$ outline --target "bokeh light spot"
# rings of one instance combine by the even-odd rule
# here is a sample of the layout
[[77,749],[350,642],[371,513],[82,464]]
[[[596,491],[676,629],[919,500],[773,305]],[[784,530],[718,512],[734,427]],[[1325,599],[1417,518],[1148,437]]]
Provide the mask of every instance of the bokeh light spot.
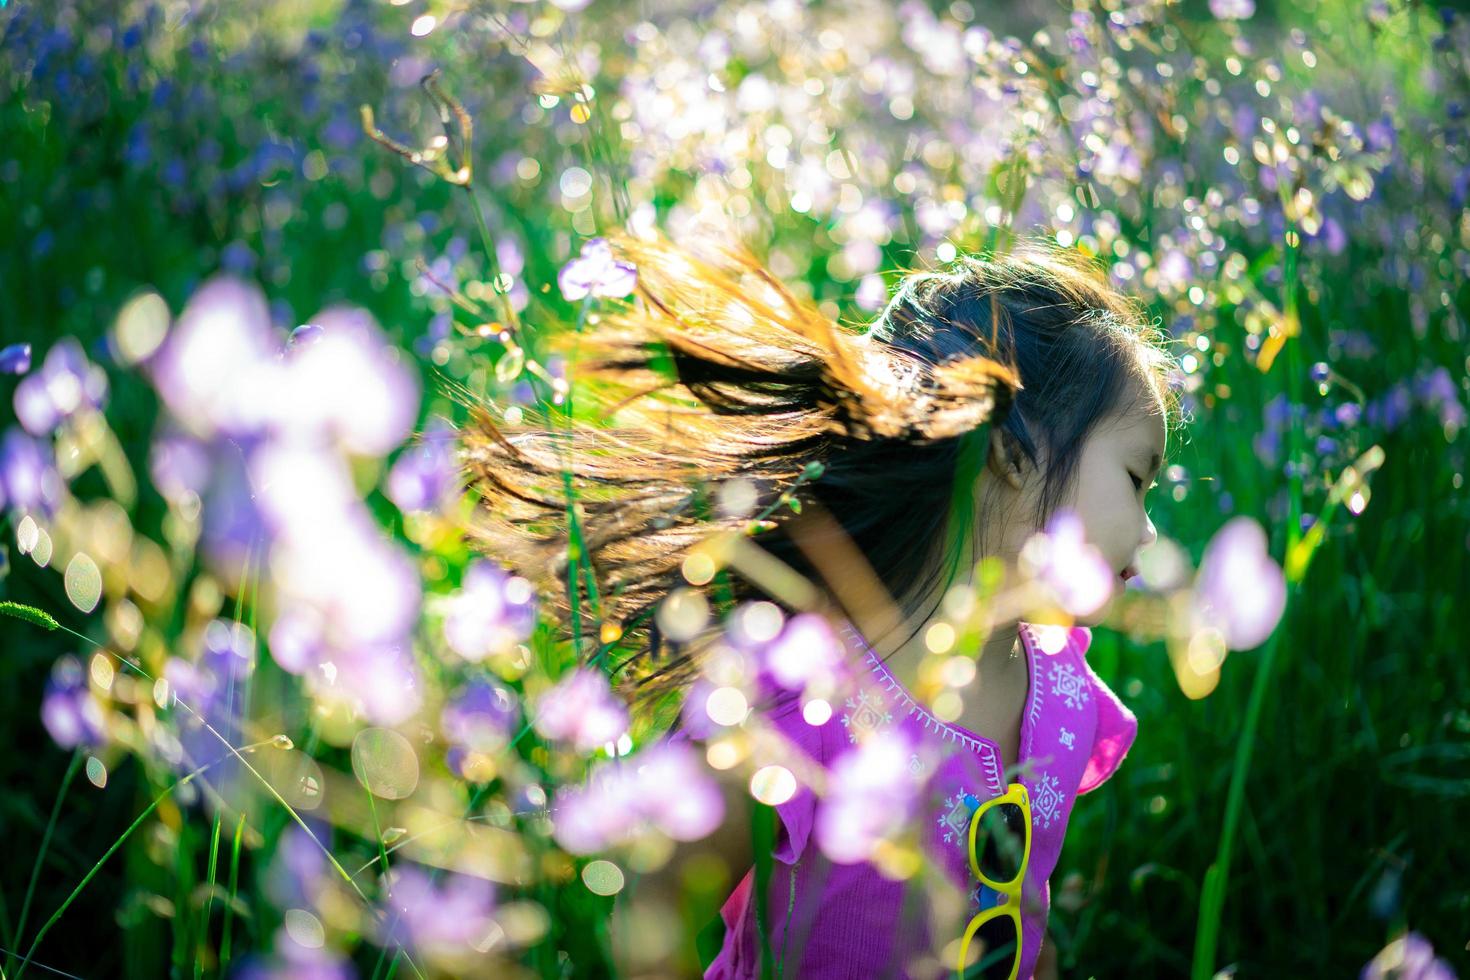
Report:
[[595,894],[603,896],[611,896],[621,891],[625,883],[624,874],[618,866],[610,861],[600,859],[589,862],[583,869],[581,877],[587,888]]
[[359,782],[374,795],[387,799],[403,799],[410,795],[417,786],[419,775],[418,758],[411,744],[403,735],[393,730],[381,728],[368,728],[359,733],[352,742],[351,759],[353,771]]
[[755,799],[767,805],[774,806],[788,801],[793,797],[797,789],[796,779],[791,771],[780,765],[769,765],[761,768],[752,775],[750,783],[750,792]]
[[85,553],[79,551],[69,562],[64,574],[65,590],[70,601],[82,612],[91,612],[97,605],[100,600],[102,589],[101,573],[95,561]]

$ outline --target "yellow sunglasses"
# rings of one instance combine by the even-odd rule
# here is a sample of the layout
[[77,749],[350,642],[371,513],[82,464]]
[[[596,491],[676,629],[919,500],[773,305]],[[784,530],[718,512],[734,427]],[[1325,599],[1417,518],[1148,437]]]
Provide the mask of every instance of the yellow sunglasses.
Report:
[[[1021,892],[1031,848],[1031,810],[1028,791],[1021,782],[1013,782],[1003,794],[980,804],[972,814],[968,834],[969,865],[972,873],[984,884],[1002,895],[1001,903],[972,917],[962,940],[957,968],[959,977],[989,980],[1017,980],[1022,954]],[[970,963],[970,945],[979,938],[978,962]]]

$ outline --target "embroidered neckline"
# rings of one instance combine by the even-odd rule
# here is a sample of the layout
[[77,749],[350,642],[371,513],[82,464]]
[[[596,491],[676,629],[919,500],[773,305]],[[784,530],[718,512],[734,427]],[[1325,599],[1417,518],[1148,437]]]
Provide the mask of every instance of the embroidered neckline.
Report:
[[[844,623],[840,630],[861,647],[870,670],[878,675],[886,693],[895,697],[911,717],[917,716],[927,731],[932,731],[977,753],[993,788],[1004,789],[1003,764],[999,747],[995,741],[961,726],[940,720],[915,700],[851,623]],[[1018,632],[1027,661],[1028,683],[1025,712],[1022,717],[1018,761],[1030,757],[1043,695],[1042,686],[1039,682],[1038,649],[1036,637],[1030,623],[1018,622]]]

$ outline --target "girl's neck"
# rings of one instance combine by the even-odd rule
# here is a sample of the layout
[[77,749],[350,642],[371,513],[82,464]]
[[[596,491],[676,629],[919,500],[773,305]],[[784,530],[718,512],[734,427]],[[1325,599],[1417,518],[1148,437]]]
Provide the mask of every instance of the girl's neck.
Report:
[[[886,635],[869,640],[870,645],[892,675],[917,698],[932,697],[938,690],[927,690],[921,676],[924,661],[931,656],[923,640],[932,623],[927,621],[915,632],[912,621],[906,621]],[[1001,686],[1006,679],[1015,677],[1018,669],[1024,671],[1026,666],[1018,622],[1009,622],[996,625],[981,647],[976,658],[976,677],[958,693],[968,702],[980,691],[990,687]]]

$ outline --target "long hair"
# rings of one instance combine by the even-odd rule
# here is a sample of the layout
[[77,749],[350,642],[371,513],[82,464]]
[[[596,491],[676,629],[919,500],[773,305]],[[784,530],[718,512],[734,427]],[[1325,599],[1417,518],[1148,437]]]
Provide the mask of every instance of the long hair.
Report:
[[[480,497],[467,531],[471,545],[533,581],[564,638],[572,636],[574,611],[593,605],[585,575],[568,576],[571,514],[578,523],[603,623],[616,624],[633,647],[634,700],[655,699],[692,681],[710,637],[675,644],[661,637],[651,612],[685,582],[683,563],[712,533],[748,531],[749,507],[732,513],[718,506],[723,491],[738,482],[761,514],[786,494],[797,506],[773,512],[755,542],[813,583],[823,578],[791,531],[803,505],[812,505],[838,526],[891,597],[905,597],[955,564],[946,540],[963,531],[971,509],[954,503],[973,484],[978,435],[999,424],[1008,443],[1034,460],[1046,446],[1045,511],[1062,498],[1088,430],[1117,403],[1131,375],[1168,402],[1164,363],[1138,312],[1082,256],[1031,245],[992,258],[965,257],[948,272],[912,272],[870,330],[843,327],[782,285],[742,243],[647,240],[621,234],[609,237],[616,256],[637,266],[634,302],[604,315],[586,331],[558,334],[551,346],[571,356],[578,416],[566,424],[534,411],[509,426],[489,406],[474,406],[460,439],[465,479]],[[753,584],[733,576],[725,599],[766,598]],[[822,464],[818,479],[802,478],[812,463]]]

